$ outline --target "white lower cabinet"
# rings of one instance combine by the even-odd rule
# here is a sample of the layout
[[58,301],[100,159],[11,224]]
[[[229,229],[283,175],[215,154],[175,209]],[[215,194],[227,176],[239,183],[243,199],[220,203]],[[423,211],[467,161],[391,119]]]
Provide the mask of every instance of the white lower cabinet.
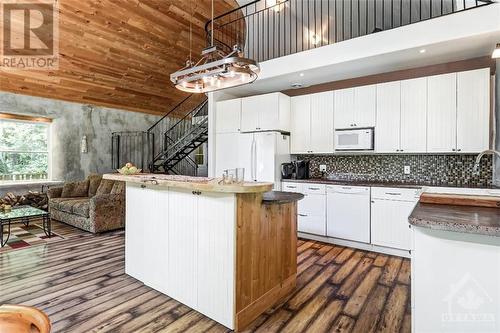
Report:
[[371,215],[371,240],[372,244],[382,246],[406,250],[410,250],[411,246],[411,229],[409,228],[408,217],[410,215],[418,200],[418,190],[409,189],[387,188],[372,188]]
[[304,194],[304,198],[298,202],[298,224],[297,228],[299,232],[309,233],[317,235],[326,236],[326,201],[325,184],[296,183],[284,182],[282,187],[284,192],[295,192]]
[[298,231],[304,233],[320,236],[332,237],[338,239],[382,247],[389,251],[398,250],[407,251],[411,249],[412,231],[409,226],[408,218],[418,201],[421,189],[378,187],[373,187],[334,185],[300,182],[291,182],[285,181],[282,185],[282,191],[302,193],[306,197],[298,202]]

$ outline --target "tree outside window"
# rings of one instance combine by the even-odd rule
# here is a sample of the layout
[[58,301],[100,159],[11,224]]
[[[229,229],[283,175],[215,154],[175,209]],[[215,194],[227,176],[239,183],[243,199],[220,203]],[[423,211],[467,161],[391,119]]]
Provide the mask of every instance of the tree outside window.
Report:
[[47,179],[49,172],[49,123],[30,121],[24,121],[5,119],[0,119],[0,181],[25,181],[41,179]]

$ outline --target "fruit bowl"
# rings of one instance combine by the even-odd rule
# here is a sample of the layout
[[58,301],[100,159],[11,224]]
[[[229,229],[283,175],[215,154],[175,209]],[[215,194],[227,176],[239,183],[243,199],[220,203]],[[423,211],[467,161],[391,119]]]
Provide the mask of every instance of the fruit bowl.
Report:
[[117,169],[118,172],[123,175],[133,175],[138,174],[143,170],[141,169],[137,169],[133,170],[127,169]]

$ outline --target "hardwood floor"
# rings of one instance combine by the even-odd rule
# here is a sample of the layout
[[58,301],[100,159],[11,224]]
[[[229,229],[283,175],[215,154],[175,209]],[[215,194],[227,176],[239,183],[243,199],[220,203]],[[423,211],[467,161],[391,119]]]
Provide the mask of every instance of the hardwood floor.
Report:
[[[79,232],[72,233],[66,228],[65,240],[58,242],[0,254],[0,303],[26,304],[38,307],[48,314],[53,324],[53,332],[228,332],[226,328],[170,298],[144,285],[124,273],[124,232],[120,231],[96,236]],[[298,285],[296,291],[272,310],[258,318],[246,332],[410,332],[410,260],[311,241],[298,240]]]

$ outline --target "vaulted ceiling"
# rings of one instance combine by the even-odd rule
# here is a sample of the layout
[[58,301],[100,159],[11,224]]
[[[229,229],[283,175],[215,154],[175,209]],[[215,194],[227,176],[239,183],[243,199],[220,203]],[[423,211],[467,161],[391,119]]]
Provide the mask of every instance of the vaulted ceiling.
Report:
[[[59,0],[59,40],[60,65],[57,71],[31,71],[23,70],[0,72],[0,90],[17,93],[72,101],[156,114],[164,114],[188,95],[175,89],[169,80],[169,75],[184,65],[189,52],[189,41],[190,21],[192,25],[192,41],[193,55],[196,59],[206,44],[204,27],[211,15],[211,0]],[[215,0],[215,16],[221,14],[239,6],[235,0]]]

